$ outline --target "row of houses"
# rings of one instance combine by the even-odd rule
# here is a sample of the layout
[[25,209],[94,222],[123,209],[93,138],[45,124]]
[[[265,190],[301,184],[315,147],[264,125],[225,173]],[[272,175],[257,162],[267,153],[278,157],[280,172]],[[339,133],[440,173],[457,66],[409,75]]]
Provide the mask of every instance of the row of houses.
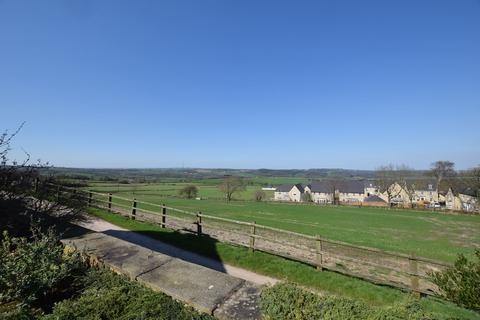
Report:
[[414,190],[409,190],[398,183],[390,185],[388,193],[376,186],[375,181],[361,180],[349,180],[343,181],[325,180],[305,185],[299,184],[289,184],[278,186],[274,192],[274,200],[278,201],[299,202],[312,202],[320,204],[353,204],[375,206],[388,206],[390,205],[404,207],[427,206],[438,207],[440,206],[450,210],[455,210],[472,211],[478,209],[478,201],[474,190],[467,188],[450,188],[446,191],[442,192],[437,190],[436,183],[428,180],[416,182]]

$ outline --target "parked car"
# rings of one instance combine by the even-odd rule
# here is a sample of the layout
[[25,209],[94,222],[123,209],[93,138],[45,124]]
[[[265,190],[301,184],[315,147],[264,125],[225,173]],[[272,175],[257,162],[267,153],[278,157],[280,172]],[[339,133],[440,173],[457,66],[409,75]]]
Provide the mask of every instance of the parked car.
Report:
[[428,208],[441,208],[440,204],[437,202],[431,202],[428,206]]

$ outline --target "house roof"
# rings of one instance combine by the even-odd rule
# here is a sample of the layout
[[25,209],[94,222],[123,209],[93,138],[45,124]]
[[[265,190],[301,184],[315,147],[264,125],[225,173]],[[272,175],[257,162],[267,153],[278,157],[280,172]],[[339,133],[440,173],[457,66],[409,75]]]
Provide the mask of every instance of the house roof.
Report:
[[365,182],[364,180],[364,187],[367,188],[378,188],[378,186],[377,186],[375,181],[370,180],[366,180]]
[[360,180],[344,180],[346,181],[341,181],[337,186],[337,190],[342,193],[364,193],[364,189],[365,185],[364,181]]
[[465,194],[468,196],[470,196],[475,197],[477,194],[473,188],[468,187],[466,188],[465,188],[458,193]]
[[325,193],[332,193],[332,191],[334,186],[335,185],[330,182],[332,181],[321,181],[317,182],[312,182],[309,186],[309,187],[312,192]]
[[304,191],[304,186],[303,186],[300,184],[285,184],[277,187],[275,191],[278,192],[290,192],[291,190],[294,186],[297,187],[298,190],[303,193]]
[[427,179],[423,180],[407,180],[407,183],[411,185],[415,186],[415,190],[422,191],[436,191],[436,186],[437,184],[435,180],[430,179]]
[[465,188],[461,188],[458,190],[458,194],[462,194],[474,197],[475,195],[476,197],[476,193],[474,189],[470,187],[463,187]]
[[281,185],[276,188],[276,191],[279,192],[288,192],[292,189],[293,185],[294,184],[283,184],[285,185]]
[[298,184],[293,185],[296,186],[299,190],[299,191],[303,193],[304,192],[304,188],[303,185],[299,184]]
[[372,195],[370,196],[365,198],[364,201],[365,202],[381,202],[385,203],[387,202],[383,200],[383,199],[376,195]]

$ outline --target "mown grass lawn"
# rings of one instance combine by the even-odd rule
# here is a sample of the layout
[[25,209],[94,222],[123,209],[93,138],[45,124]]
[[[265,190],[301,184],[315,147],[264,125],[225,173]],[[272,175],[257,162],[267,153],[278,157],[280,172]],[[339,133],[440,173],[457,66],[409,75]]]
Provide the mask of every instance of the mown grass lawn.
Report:
[[[453,262],[458,253],[472,254],[475,247],[480,247],[480,216],[421,211],[337,206],[326,206],[303,204],[270,203],[250,201],[233,201],[229,203],[219,199],[193,200],[172,197],[183,184],[168,183],[168,184],[134,185],[94,185],[93,190],[112,193],[125,197],[158,204],[164,203],[169,206],[191,211],[248,222],[255,221],[260,224],[312,235],[317,234],[330,239],[387,250],[407,253],[414,252],[418,255],[447,262]],[[219,197],[222,195],[215,186],[208,185],[200,186],[200,194]],[[140,204],[140,208],[159,211],[159,208]],[[250,186],[244,194],[252,194],[258,187]]]

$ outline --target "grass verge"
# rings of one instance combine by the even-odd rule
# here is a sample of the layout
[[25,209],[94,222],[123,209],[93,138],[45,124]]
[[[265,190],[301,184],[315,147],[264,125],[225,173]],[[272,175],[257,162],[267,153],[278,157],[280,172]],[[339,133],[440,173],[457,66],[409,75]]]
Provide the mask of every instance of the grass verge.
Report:
[[[180,233],[169,229],[163,229],[158,225],[132,220],[122,216],[110,213],[104,210],[92,208],[87,208],[89,213],[102,219],[129,230],[151,237],[187,250],[193,251],[205,256],[217,259],[225,263],[239,267],[261,274],[287,281],[328,294],[357,299],[373,306],[388,306],[397,301],[405,299],[410,293],[389,287],[376,285],[362,280],[328,271],[319,272],[314,267],[298,262],[288,260],[284,258],[261,252],[250,252],[245,248],[220,242],[208,237],[199,238],[194,235]],[[464,319],[480,319],[480,314],[457,306],[449,302],[433,297],[421,298],[420,304],[428,311],[434,313],[441,319],[457,318]]]

